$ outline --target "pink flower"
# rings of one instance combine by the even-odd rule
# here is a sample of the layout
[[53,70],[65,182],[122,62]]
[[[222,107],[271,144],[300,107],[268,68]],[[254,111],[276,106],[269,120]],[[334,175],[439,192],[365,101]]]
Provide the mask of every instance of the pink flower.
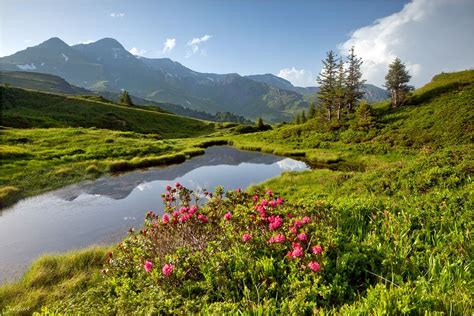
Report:
[[283,203],[283,199],[280,197],[278,197],[276,201],[277,203],[277,205],[281,205]]
[[196,205],[194,205],[190,207],[188,211],[189,214],[192,215],[197,212],[198,208],[198,206]]
[[166,185],[166,190],[169,191],[173,188],[169,185]]
[[147,260],[144,265],[144,268],[147,273],[148,273],[152,270],[153,264],[151,261]]
[[319,263],[314,261],[312,261],[308,263],[308,267],[314,272],[316,272],[320,271],[321,268]]
[[179,212],[175,211],[172,213],[172,215],[175,219],[176,218],[179,216]]
[[291,257],[294,258],[303,256],[303,249],[300,244],[301,243],[294,242],[292,245],[293,249],[291,253]]
[[323,248],[319,245],[312,247],[312,253],[315,254],[321,254],[323,252]]
[[250,234],[246,233],[242,235],[242,240],[245,242],[249,241],[252,237]]
[[168,263],[163,266],[162,271],[163,275],[167,277],[171,275],[173,271],[174,267],[172,264]]
[[270,206],[274,208],[275,207],[279,204],[276,203],[278,202],[274,200],[271,200],[269,203]]
[[224,219],[229,220],[233,219],[232,218],[232,214],[229,212],[228,212],[224,215]]
[[259,197],[258,195],[254,195],[253,197],[253,201],[256,201],[254,202],[258,201]]
[[305,233],[301,233],[297,235],[297,238],[301,241],[306,241],[307,239],[307,235]]
[[186,213],[188,210],[188,208],[186,207],[182,207],[179,209],[179,213],[182,214]]
[[261,202],[262,207],[263,206],[267,206],[268,204],[268,200],[267,199],[263,199]]
[[175,187],[179,189],[183,187],[182,186],[179,182],[176,182],[175,185]]
[[289,212],[288,214],[287,212],[287,217],[291,219],[292,217],[293,219],[293,215]]
[[188,214],[184,214],[180,216],[179,219],[180,222],[185,222],[193,215]]
[[277,234],[273,236],[269,239],[269,243],[283,243],[285,240],[285,236],[282,234]]
[[273,194],[272,190],[270,189],[266,191],[266,195],[272,196]]
[[237,188],[236,191],[236,192],[241,193],[241,188]]
[[294,224],[294,227],[299,228],[303,225],[303,222],[300,220],[296,220]]
[[283,219],[279,216],[273,216],[273,215],[269,217],[268,220],[270,222],[269,227],[270,230],[275,230],[281,227],[283,222]]
[[294,234],[297,234],[297,228],[293,226],[290,228],[290,232]]
[[208,222],[208,218],[204,215],[202,214],[200,214],[196,217],[198,217],[198,221],[199,219],[202,223],[206,223]]
[[301,257],[303,254],[303,248],[299,247],[295,248],[294,248],[292,252],[292,257]]
[[311,221],[310,217],[306,216],[304,216],[302,220],[304,224],[307,224],[311,222]]
[[162,219],[162,223],[164,224],[168,224],[169,222],[169,215],[165,213],[164,215],[163,213]]

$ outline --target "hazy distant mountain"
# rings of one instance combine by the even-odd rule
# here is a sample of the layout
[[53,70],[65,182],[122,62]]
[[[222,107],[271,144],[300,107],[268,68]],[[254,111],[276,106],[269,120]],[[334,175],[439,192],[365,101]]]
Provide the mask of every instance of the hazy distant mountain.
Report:
[[[30,89],[58,94],[77,95],[98,95],[114,102],[119,102],[120,92],[100,91],[92,91],[72,85],[62,78],[54,75],[34,72],[14,71],[0,71],[0,84],[6,84],[15,87],[26,89]],[[167,112],[189,117],[218,122],[234,122],[246,124],[252,124],[254,123],[242,117],[229,112],[219,112],[212,114],[202,111],[195,110],[178,105],[169,103],[158,102],[145,99],[131,95],[132,100],[134,104],[156,106]]]
[[291,118],[293,113],[308,106],[302,95],[293,91],[289,91],[235,74],[209,74],[196,72],[168,59],[153,59],[138,57],[131,54],[115,39],[105,38],[93,43],[70,46],[58,38],[53,38],[41,44],[0,59],[0,70],[18,70],[47,73],[60,76],[74,85],[96,91],[107,91],[118,92],[122,89],[129,90],[132,95],[156,101],[179,104],[192,109],[214,113],[219,112],[230,112],[254,119],[260,116],[267,120],[278,121]]
[[[319,87],[314,86],[312,87],[298,87],[293,85],[289,81],[279,77],[272,74],[265,74],[263,75],[254,75],[246,76],[247,78],[283,89],[296,92],[304,96],[305,96],[305,100],[310,101],[316,100],[316,95],[319,91]],[[364,84],[365,98],[370,102],[375,102],[383,100],[388,97],[387,91],[374,85],[370,84]]]
[[[94,91],[119,93],[122,89],[126,89],[133,95],[137,97],[165,103],[178,104],[190,109],[208,113],[227,112],[253,119],[261,116],[266,120],[275,122],[292,119],[294,113],[307,108],[309,102],[315,99],[318,87],[295,87],[288,81],[271,74],[244,76],[235,73],[227,74],[199,73],[167,58],[154,59],[135,56],[129,52],[115,39],[105,38],[92,43],[70,46],[58,38],[52,38],[40,44],[9,56],[0,58],[0,70],[38,72],[58,75],[74,85]],[[386,97],[385,90],[366,84],[368,101],[377,101]]]

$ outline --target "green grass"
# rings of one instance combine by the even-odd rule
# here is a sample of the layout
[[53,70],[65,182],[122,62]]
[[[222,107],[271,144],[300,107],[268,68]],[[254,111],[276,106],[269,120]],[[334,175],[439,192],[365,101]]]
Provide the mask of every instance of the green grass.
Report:
[[[374,105],[378,127],[368,131],[355,131],[348,127],[329,132],[316,119],[300,125],[285,125],[270,131],[238,135],[223,130],[207,138],[154,141],[152,135],[81,129],[6,130],[2,149],[13,167],[1,167],[6,194],[18,194],[17,188],[29,181],[14,182],[11,172],[32,163],[42,170],[43,157],[49,157],[49,177],[62,177],[70,172],[72,157],[78,156],[90,174],[108,172],[108,162],[125,160],[125,166],[145,164],[153,157],[200,154],[205,146],[228,144],[244,149],[293,156],[313,164],[318,169],[301,172],[287,172],[278,177],[249,188],[249,195],[230,203],[214,200],[207,205],[215,225],[203,230],[198,226],[163,232],[158,238],[147,240],[147,234],[137,233],[127,239],[113,252],[126,261],[115,261],[116,271],[99,280],[95,277],[101,266],[92,264],[82,287],[66,287],[59,298],[54,292],[30,303],[32,311],[46,305],[49,311],[121,313],[164,313],[243,314],[312,313],[350,315],[398,315],[407,314],[472,315],[474,308],[473,248],[472,237],[474,206],[472,178],[474,174],[473,110],[474,71],[437,75],[432,82],[414,92],[406,106],[393,110],[385,103]],[[256,247],[245,247],[240,240],[241,232],[254,228],[253,222],[246,222],[236,231],[222,221],[223,214],[231,209],[240,221],[240,215],[255,210],[251,196],[269,187],[288,201],[287,208],[297,216],[308,213],[315,217],[314,236],[328,248],[321,275],[313,277],[301,273],[301,266],[277,259],[286,253],[268,252],[265,236]],[[149,251],[161,253],[154,259],[178,262],[177,277],[167,281],[157,275],[153,282],[143,271],[141,265],[144,258],[150,258]],[[23,281],[0,288],[0,302],[15,308],[23,307],[30,298]],[[172,236],[183,238],[212,238],[216,243],[200,249],[195,256],[185,248],[169,250]],[[38,279],[45,288],[57,289],[58,277]],[[29,279],[42,275],[32,268]],[[265,234],[262,229],[255,229],[254,235]],[[56,259],[67,262],[69,255]],[[282,286],[285,290],[284,295],[278,291]],[[56,137],[63,140],[58,146]]]
[[154,133],[163,138],[171,138],[194,137],[209,134],[215,131],[215,123],[198,120],[152,110],[148,107],[129,107],[93,99],[77,96],[65,96],[7,87],[0,87],[0,94],[2,98],[2,112],[1,125],[9,127],[20,128],[83,127],[93,127],[112,130],[129,131],[140,133]]
[[66,298],[70,295],[84,290],[100,281],[99,271],[102,266],[107,249],[98,247],[69,252],[59,255],[49,255],[43,256],[35,261],[24,275],[21,280],[16,283],[0,287],[0,314],[5,315],[30,315],[34,312],[39,310],[43,305],[48,305],[56,301],[62,300]]
[[199,146],[203,146],[203,140],[199,138],[177,139],[162,140],[157,138],[155,134],[144,134],[87,128],[49,128],[47,129],[6,129],[0,130],[3,143],[0,147],[0,153],[2,160],[0,167],[0,206],[5,207],[22,198],[34,195],[54,189],[83,180],[96,178],[102,174],[181,162],[186,159],[204,152]]

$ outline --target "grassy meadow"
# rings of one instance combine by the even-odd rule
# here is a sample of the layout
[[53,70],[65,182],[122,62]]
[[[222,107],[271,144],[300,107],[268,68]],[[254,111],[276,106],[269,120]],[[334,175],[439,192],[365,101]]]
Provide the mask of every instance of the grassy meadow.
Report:
[[[3,144],[2,185],[7,194],[30,194],[115,170],[126,170],[183,159],[202,152],[202,148],[214,144],[228,143],[238,148],[293,157],[307,161],[315,169],[302,172],[287,172],[243,192],[218,189],[205,205],[197,207],[193,193],[178,185],[169,188],[164,198],[166,217],[149,213],[141,230],[130,234],[123,242],[108,249],[93,248],[53,257],[49,256],[38,259],[19,282],[0,287],[0,310],[13,314],[49,313],[96,314],[252,314],[423,315],[471,315],[474,311],[473,250],[472,235],[474,212],[473,186],[474,160],[473,152],[474,70],[435,76],[432,82],[413,92],[405,106],[392,110],[387,102],[373,105],[376,126],[363,130],[356,128],[350,120],[337,128],[325,126],[316,117],[302,124],[285,124],[263,132],[239,134],[234,127],[211,131],[206,138],[159,139],[153,134],[85,128],[65,128],[3,129]],[[34,178],[21,170],[31,170]]]

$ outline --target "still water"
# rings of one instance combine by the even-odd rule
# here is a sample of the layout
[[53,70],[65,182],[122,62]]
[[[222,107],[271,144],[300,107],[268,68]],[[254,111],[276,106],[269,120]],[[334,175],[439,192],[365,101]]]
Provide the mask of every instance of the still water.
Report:
[[130,227],[140,228],[147,210],[152,210],[160,214],[163,208],[161,198],[166,185],[179,182],[185,186],[197,190],[205,188],[211,190],[218,185],[222,185],[226,189],[244,188],[276,176],[286,171],[299,171],[309,169],[304,162],[262,153],[243,151],[227,146],[209,147],[204,155],[188,160],[181,164],[126,173],[118,176],[109,176],[73,185],[54,191],[23,200],[8,209],[0,210],[0,283],[18,278],[35,258],[44,253],[60,252],[96,244],[108,244],[116,242],[123,238]]

